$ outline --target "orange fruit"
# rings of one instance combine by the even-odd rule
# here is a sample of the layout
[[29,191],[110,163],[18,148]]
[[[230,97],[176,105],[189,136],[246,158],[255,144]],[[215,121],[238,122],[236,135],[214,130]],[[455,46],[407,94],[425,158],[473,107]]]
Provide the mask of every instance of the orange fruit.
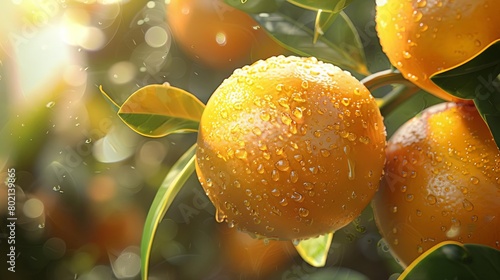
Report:
[[403,125],[389,140],[387,148],[387,161],[380,189],[373,200],[374,215],[379,229],[394,254],[404,266],[408,265],[421,254],[438,243],[447,240],[452,240],[464,243],[478,243],[500,249],[500,243],[500,153],[488,128],[472,104],[443,103],[425,110],[422,114]]
[[377,0],[376,15],[376,28],[383,50],[393,65],[408,79],[426,91],[446,100],[459,100],[434,84],[429,78],[435,74],[443,72],[461,65],[471,60],[492,44],[500,39],[500,18],[497,14],[500,10],[500,1],[492,0],[481,0],[471,1],[467,0],[441,1],[411,0],[407,1],[393,0]]
[[292,262],[295,256],[297,256],[297,252],[291,242],[271,240],[267,242],[253,238],[248,235],[237,230],[225,227],[220,229],[219,242],[224,261],[235,275],[244,275],[243,279],[269,279],[273,273],[283,269]]
[[249,15],[226,4],[221,0],[171,0],[166,9],[167,21],[170,26],[173,36],[182,49],[194,60],[212,68],[223,69],[229,69],[242,66],[253,61],[282,53],[284,49],[274,42],[260,26]]
[[366,207],[378,187],[385,158],[385,128],[375,100],[361,83],[348,73],[335,66],[310,58],[279,56],[260,61],[237,70],[216,89],[207,104],[201,119],[197,144],[196,169],[200,182],[217,210],[216,219],[258,237],[289,240],[309,238],[334,231],[348,224]]

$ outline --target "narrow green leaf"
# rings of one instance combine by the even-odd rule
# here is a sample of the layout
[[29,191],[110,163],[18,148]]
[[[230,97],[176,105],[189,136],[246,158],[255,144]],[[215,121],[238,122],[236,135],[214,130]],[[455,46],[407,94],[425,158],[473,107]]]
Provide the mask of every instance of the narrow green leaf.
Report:
[[338,13],[329,12],[325,12],[321,10],[318,10],[317,13],[316,20],[314,28],[314,34],[313,43],[315,44],[320,36],[324,35],[325,31],[329,29],[329,28],[333,23],[338,15]]
[[295,6],[289,3],[284,3],[276,12],[270,13],[261,13],[256,15],[252,15],[257,22],[273,37],[284,47],[293,52],[302,56],[313,56],[319,59],[336,65],[342,68],[347,68],[362,74],[368,75],[364,50],[358,32],[346,14],[341,11],[329,28],[323,31],[323,35],[318,37],[316,42],[314,42],[315,27],[317,20],[317,12],[303,9]]
[[148,268],[151,250],[156,231],[159,224],[178,193],[186,181],[193,172],[195,168],[195,163],[196,143],[186,152],[180,158],[172,167],[166,176],[159,189],[154,199],[147,216],[143,231],[141,243],[141,255],[142,279],[148,279]]
[[107,102],[111,104],[114,111],[117,112],[119,111],[120,107],[103,89],[102,84],[101,86],[100,84],[99,89],[104,96]]
[[301,242],[297,245],[295,247],[300,256],[309,264],[315,267],[322,267],[325,265],[328,253],[333,237],[334,232],[327,234],[319,236],[318,237],[300,241]]
[[459,98],[473,100],[479,112],[488,125],[497,144],[500,148],[500,46],[500,40],[489,46],[482,52],[474,58],[458,67],[437,74],[431,77],[431,80],[440,87],[451,94]]
[[118,112],[119,117],[133,130],[139,134],[150,137],[162,137],[172,133],[191,132],[196,132],[205,105],[193,95],[181,89],[167,85],[150,85],[140,89],[131,95],[124,103],[121,107]]
[[328,12],[337,13],[339,12],[351,3],[352,0],[286,0],[289,2],[293,4],[302,8],[316,11],[318,10],[322,10]]
[[426,252],[418,258],[411,264],[407,268],[398,279],[400,280],[435,279],[500,279],[500,251],[490,247],[474,244],[464,244],[452,241],[447,241],[438,244]]

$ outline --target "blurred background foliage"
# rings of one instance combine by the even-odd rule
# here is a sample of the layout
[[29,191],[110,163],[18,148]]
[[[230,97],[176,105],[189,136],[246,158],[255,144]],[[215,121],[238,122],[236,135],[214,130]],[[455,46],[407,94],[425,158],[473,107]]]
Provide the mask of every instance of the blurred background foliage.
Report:
[[[99,90],[99,84],[119,104],[140,87],[167,82],[192,93],[205,103],[216,87],[235,69],[211,68],[192,58],[177,43],[166,20],[165,7],[170,1],[122,0],[7,0],[0,3],[0,177],[3,183],[7,176],[7,169],[15,167],[17,228],[16,235],[17,262],[15,274],[6,270],[7,230],[5,226],[7,211],[6,186],[0,186],[0,212],[2,216],[0,232],[0,279],[139,279],[140,263],[139,243],[146,214],[158,187],[171,166],[183,152],[195,142],[197,134],[184,134],[155,139],[139,136],[123,124]],[[267,245],[216,222],[213,207],[193,175],[175,201],[158,230],[151,259],[151,279],[333,279],[395,279],[401,271],[376,229],[370,207],[353,223],[336,233],[325,268],[314,268],[303,262],[289,242],[273,242]],[[373,0],[355,0],[344,10],[358,31],[367,61],[366,70],[372,73],[391,67],[381,50],[375,31]],[[441,101],[421,91],[385,118],[388,137],[404,122],[424,108]],[[383,88],[372,94],[382,96],[389,89]],[[353,72],[360,80],[364,76]],[[242,61],[240,66],[252,61]]]

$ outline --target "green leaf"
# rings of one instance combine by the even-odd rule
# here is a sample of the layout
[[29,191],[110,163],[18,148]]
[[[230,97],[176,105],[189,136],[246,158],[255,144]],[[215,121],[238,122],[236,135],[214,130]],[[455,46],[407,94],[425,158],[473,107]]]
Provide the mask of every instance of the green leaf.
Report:
[[320,36],[324,35],[325,31],[329,29],[329,28],[333,23],[337,17],[339,13],[329,12],[324,12],[320,10],[318,12],[317,10],[317,15],[315,24],[314,29],[314,34],[313,43],[315,44]]
[[296,250],[303,259],[305,261],[309,264],[315,267],[322,267],[325,265],[328,253],[333,237],[334,232],[327,234],[319,236],[318,237],[300,241],[299,245],[295,245]]
[[338,13],[348,5],[349,5],[352,0],[286,0],[289,2],[295,5],[305,9],[314,10],[322,10],[327,12]]
[[488,47],[482,52],[474,58],[458,67],[437,74],[431,77],[432,81],[450,94],[460,98],[473,100],[479,112],[489,127],[497,145],[500,147],[500,40]]
[[224,0],[225,3],[235,8],[243,11],[247,13],[253,13],[272,12],[276,10],[285,0],[228,0]]
[[500,279],[500,251],[493,248],[481,245],[471,244],[464,244],[452,241],[447,241],[438,244],[427,251],[414,261],[401,275],[398,280],[436,279]]
[[284,47],[293,52],[302,56],[313,56],[319,59],[336,65],[342,68],[347,68],[362,74],[368,75],[365,56],[363,47],[357,31],[352,23],[346,14],[342,12],[335,19],[335,20],[327,30],[322,30],[324,34],[318,37],[316,43],[314,41],[315,28],[317,20],[317,12],[302,9],[289,3],[284,3],[276,12],[253,15],[254,19],[273,37]]
[[167,85],[149,85],[138,90],[129,97],[120,108],[118,112],[119,117],[133,130],[139,134],[150,137],[161,137],[172,133],[191,132],[196,132],[204,109],[205,105],[193,95],[181,89]]
[[156,231],[160,222],[180,190],[186,181],[193,172],[195,168],[195,163],[196,143],[187,151],[180,158],[172,167],[166,176],[159,189],[154,199],[147,216],[144,227],[141,243],[141,255],[142,279],[148,279],[148,268],[151,250]]

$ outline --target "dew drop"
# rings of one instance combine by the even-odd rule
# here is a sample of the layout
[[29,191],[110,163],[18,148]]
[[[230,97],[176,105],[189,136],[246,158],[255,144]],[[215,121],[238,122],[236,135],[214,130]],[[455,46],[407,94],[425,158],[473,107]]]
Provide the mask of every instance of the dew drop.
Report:
[[344,146],[344,152],[347,158],[348,168],[348,179],[350,180],[354,180],[355,178],[355,162],[349,157],[350,151],[350,147],[348,146]]
[[281,199],[279,203],[281,204],[279,205],[286,206],[288,205],[288,202],[286,198],[282,198],[284,199]]
[[321,148],[320,153],[323,157],[329,157],[331,155],[330,151],[326,150],[327,149],[322,149]]
[[270,119],[270,114],[266,112],[262,112],[260,115],[260,118],[264,121],[269,121]]
[[405,200],[409,202],[413,201],[414,197],[414,195],[412,194],[408,194],[405,196]]
[[276,90],[279,92],[283,90],[284,86],[284,85],[280,83],[281,84],[277,84],[276,86]]
[[403,51],[403,57],[407,59],[411,58],[411,54],[409,52],[405,51]]
[[294,108],[294,109],[292,113],[297,119],[301,119],[303,116],[303,109],[301,107],[298,107]]
[[472,217],[471,215],[471,219],[474,223],[475,222],[478,220],[478,216],[477,215],[473,215]]
[[279,172],[275,169],[274,168],[271,172],[271,177],[273,181],[278,181],[279,179]]
[[341,102],[344,106],[348,106],[350,103],[350,99],[348,98],[342,98]]
[[274,227],[268,226],[265,227],[266,231],[271,232],[275,231],[274,230]]
[[430,205],[434,205],[437,201],[437,199],[434,195],[430,194],[431,195],[428,195],[426,199],[427,199],[427,201]]
[[419,254],[423,253],[423,249],[422,246],[418,245],[417,247],[417,251]]
[[56,185],[51,189],[54,191],[59,192],[61,189],[60,185]]
[[284,172],[289,170],[290,167],[289,162],[289,161],[285,159],[281,159],[276,162],[275,165],[277,169]]
[[225,220],[227,216],[224,213],[220,208],[216,207],[216,211],[215,216],[216,221],[220,223],[224,221]]
[[417,0],[417,7],[419,8],[423,8],[427,5],[427,1],[425,0]]
[[237,149],[235,152],[235,156],[239,159],[247,159],[247,151],[242,149]]
[[296,183],[298,180],[299,179],[298,174],[295,170],[292,170],[290,173],[290,180],[292,183]]
[[271,190],[271,194],[276,197],[278,197],[282,194],[281,193],[278,189],[274,188],[276,189]]
[[295,201],[298,202],[302,202],[304,199],[303,195],[297,192],[293,192],[290,197]]
[[265,172],[265,168],[264,168],[263,164],[259,164],[256,170],[258,172],[256,173],[263,174]]
[[475,185],[477,185],[479,183],[479,179],[477,177],[473,176],[470,178],[470,182]]
[[286,125],[290,125],[292,123],[292,119],[290,117],[287,113],[283,113],[281,116],[281,121]]
[[241,186],[240,182],[237,180],[236,179],[233,183],[233,186],[237,188],[240,188]]
[[298,239],[293,239],[292,242],[294,246],[298,246],[300,244],[300,240]]
[[46,104],[46,108],[53,108],[54,107],[56,103],[53,101],[51,101]]
[[45,223],[40,223],[38,226],[39,229],[41,229],[45,228]]
[[305,208],[299,208],[299,216],[303,218],[307,217],[309,214],[309,210],[308,210]]
[[308,81],[304,80],[305,81],[302,81],[301,85],[303,89],[307,89],[308,87]]
[[465,199],[462,202],[463,208],[467,211],[472,211],[474,208],[474,206],[469,200]]
[[393,206],[392,208],[392,212],[395,213],[397,213],[398,209],[398,207],[397,206]]

